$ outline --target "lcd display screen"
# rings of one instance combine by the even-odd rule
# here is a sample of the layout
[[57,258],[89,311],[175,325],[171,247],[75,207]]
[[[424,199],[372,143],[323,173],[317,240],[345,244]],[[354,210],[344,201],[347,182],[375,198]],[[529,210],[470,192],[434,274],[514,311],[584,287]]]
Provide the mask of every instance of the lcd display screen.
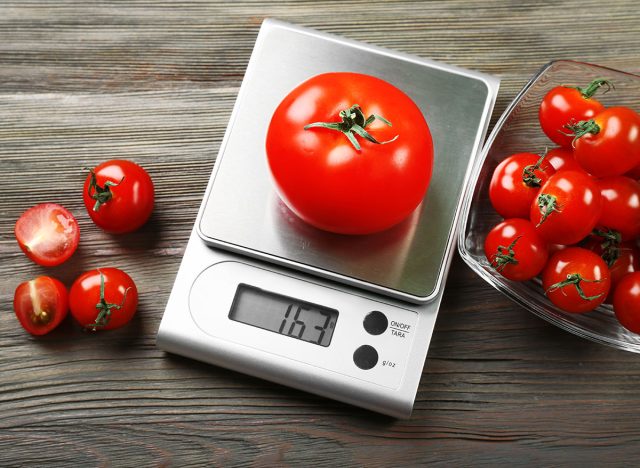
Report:
[[334,332],[339,312],[334,309],[261,289],[253,286],[241,283],[238,286],[229,315],[229,319],[325,347],[329,346]]

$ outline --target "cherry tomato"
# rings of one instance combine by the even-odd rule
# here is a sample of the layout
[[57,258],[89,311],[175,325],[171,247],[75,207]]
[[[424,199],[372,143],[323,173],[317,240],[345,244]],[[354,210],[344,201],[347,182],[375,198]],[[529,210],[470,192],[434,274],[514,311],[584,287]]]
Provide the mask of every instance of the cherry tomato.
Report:
[[608,296],[605,300],[605,303],[612,303],[613,299],[613,294],[617,285],[623,277],[630,273],[640,270],[640,249],[634,242],[620,242],[619,234],[614,234],[612,239],[611,235],[603,237],[591,236],[584,247],[599,255],[605,262],[609,268],[610,272],[611,288]]
[[108,232],[115,233],[124,233],[136,230],[148,220],[152,212],[154,203],[154,188],[152,180],[146,171],[140,166],[130,161],[124,160],[111,160],[103,163],[91,170],[84,184],[83,200],[89,215],[95,224]]
[[72,316],[86,329],[93,331],[100,330],[108,330],[121,327],[130,321],[134,316],[138,301],[138,294],[136,286],[131,277],[123,271],[116,268],[101,268],[86,272],[75,280],[70,290],[70,298],[69,303]]
[[61,264],[73,255],[78,245],[80,234],[78,223],[72,214],[62,206],[52,203],[44,203],[35,206],[24,212],[15,224],[15,236],[20,247],[29,258],[36,263],[43,266],[53,266]]
[[551,163],[541,156],[531,153],[517,153],[506,158],[494,170],[489,189],[490,200],[495,210],[504,218],[525,218],[529,216],[530,207],[540,188],[555,172]]
[[550,243],[569,245],[577,243],[588,235],[592,231],[600,217],[602,207],[602,203],[600,191],[594,179],[583,172],[573,171],[560,171],[552,176],[541,188],[537,198],[533,201],[530,211],[530,219],[542,237]]
[[554,148],[548,151],[545,159],[552,165],[556,172],[563,170],[572,170],[587,173],[578,163],[573,156],[573,148],[559,147],[558,148]]
[[632,240],[640,235],[640,183],[630,178],[622,176],[615,176],[601,179],[597,181],[602,197],[602,212],[597,225],[618,231],[621,235],[623,240]]
[[611,107],[598,114],[592,119],[580,122],[569,127],[575,134],[575,144],[574,156],[579,164],[589,173],[596,177],[602,177],[622,175],[640,164],[640,115],[627,107]]
[[484,244],[485,254],[491,265],[506,278],[517,281],[523,281],[533,278],[538,275],[543,268],[548,258],[548,249],[546,243],[538,234],[535,228],[528,220],[513,218],[504,221],[493,228],[488,234]]
[[578,247],[569,247],[554,254],[549,260],[542,273],[542,284],[546,294],[553,304],[566,312],[581,313],[592,310],[601,304],[606,298],[610,288],[609,270],[605,262],[594,252]]
[[34,335],[43,335],[50,332],[59,325],[68,313],[68,295],[66,287],[57,279],[46,276],[40,276],[30,281],[22,283],[15,290],[13,306],[16,316],[25,330]]
[[613,300],[614,311],[618,320],[625,328],[634,333],[640,334],[640,272],[634,272],[624,277],[615,289]]
[[324,230],[345,234],[368,234],[386,229],[400,222],[413,212],[423,199],[431,177],[433,161],[433,146],[430,130],[420,110],[408,96],[392,85],[375,77],[352,73],[327,73],[310,78],[288,94],[274,112],[267,132],[266,147],[269,167],[281,198],[292,211],[309,224]]
[[539,121],[544,132],[552,141],[561,146],[570,147],[572,143],[572,137],[566,135],[567,131],[564,125],[590,119],[605,109],[601,103],[592,97],[599,88],[603,86],[611,87],[609,82],[599,79],[592,82],[585,88],[562,86],[555,87],[546,94],[541,103],[539,110]]

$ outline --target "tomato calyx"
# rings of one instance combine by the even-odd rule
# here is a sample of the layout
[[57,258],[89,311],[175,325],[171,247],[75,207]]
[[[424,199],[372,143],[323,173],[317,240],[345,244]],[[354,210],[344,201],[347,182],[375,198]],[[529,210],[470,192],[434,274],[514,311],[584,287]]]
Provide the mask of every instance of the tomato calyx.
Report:
[[535,188],[540,187],[542,183],[542,179],[535,175],[535,171],[540,169],[541,165],[545,158],[547,154],[547,149],[545,152],[536,163],[535,165],[529,165],[524,168],[523,173],[523,181],[527,186]]
[[523,236],[519,236],[513,240],[507,247],[499,245],[497,249],[497,253],[493,255],[491,263],[497,272],[502,272],[506,266],[510,264],[516,265],[520,262],[515,258],[515,253],[514,248],[518,240]]
[[583,278],[580,274],[576,273],[572,273],[567,275],[567,279],[554,284],[549,287],[545,292],[545,294],[560,289],[564,288],[566,286],[574,285],[579,296],[583,299],[589,301],[595,300],[602,296],[605,293],[601,293],[593,296],[586,296],[581,286],[581,282],[592,283],[598,283],[603,280],[590,280]]
[[111,314],[113,309],[119,310],[124,306],[128,292],[131,288],[127,288],[124,293],[123,298],[120,304],[110,303],[106,302],[105,295],[105,284],[104,275],[98,270],[100,274],[100,297],[99,301],[96,305],[96,308],[99,312],[96,317],[95,322],[85,327],[86,329],[94,332],[99,328],[105,327],[109,322]]
[[611,81],[603,78],[598,78],[589,83],[586,88],[582,88],[578,86],[565,86],[563,87],[575,89],[581,94],[583,98],[588,99],[592,98],[601,87],[606,86],[606,88],[603,93],[604,94],[616,88]]
[[88,189],[88,195],[96,201],[93,207],[93,211],[98,212],[101,206],[113,198],[113,194],[110,189],[110,187],[118,186],[125,179],[124,175],[119,182],[106,181],[103,187],[98,184],[96,175],[93,169],[89,168],[84,168],[90,171],[91,180]]
[[618,231],[610,229],[595,229],[592,234],[603,239],[602,243],[600,245],[602,252],[601,257],[609,267],[613,266],[620,256],[620,252],[622,239],[621,235]]
[[342,132],[358,152],[362,149],[354,134],[354,133],[375,144],[386,144],[395,141],[398,137],[398,135],[387,141],[378,141],[369,133],[364,129],[370,124],[377,119],[391,127],[392,123],[383,117],[375,114],[372,114],[367,118],[358,104],[353,104],[350,108],[340,111],[339,115],[342,119],[342,122],[316,122],[305,125],[304,130],[316,127],[325,128]]
[[600,126],[596,123],[594,119],[584,121],[580,121],[576,123],[570,123],[564,126],[572,132],[570,133],[565,133],[565,135],[574,137],[572,141],[572,146],[575,147],[575,143],[578,139],[587,134],[597,135],[600,131]]
[[546,220],[548,216],[554,212],[561,212],[558,208],[557,199],[555,196],[548,194],[543,193],[538,196],[537,200],[537,204],[540,210],[542,217],[536,226],[539,227]]

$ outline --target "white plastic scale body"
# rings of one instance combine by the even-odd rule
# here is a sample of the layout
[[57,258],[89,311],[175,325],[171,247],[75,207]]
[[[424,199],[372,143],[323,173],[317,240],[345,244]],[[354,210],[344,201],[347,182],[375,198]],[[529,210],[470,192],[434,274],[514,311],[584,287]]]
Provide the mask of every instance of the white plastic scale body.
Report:
[[[410,417],[434,326],[453,249],[458,215],[469,172],[484,137],[500,83],[495,78],[267,19],[260,30],[216,163],[158,332],[157,343],[161,349],[397,417]],[[339,236],[314,229],[297,218],[279,201],[267,166],[264,143],[269,120],[279,102],[291,89],[315,74],[345,70],[377,76],[404,90],[423,111],[433,135],[435,156],[433,178],[424,202],[408,220],[384,233],[366,236]]]

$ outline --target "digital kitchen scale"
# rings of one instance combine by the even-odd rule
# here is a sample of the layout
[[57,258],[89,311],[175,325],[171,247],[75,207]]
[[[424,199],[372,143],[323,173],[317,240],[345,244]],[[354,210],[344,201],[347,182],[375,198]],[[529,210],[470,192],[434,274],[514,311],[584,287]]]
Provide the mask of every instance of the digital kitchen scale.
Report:
[[[454,248],[456,226],[469,171],[483,141],[500,83],[493,77],[266,19],[261,28],[222,145],[158,332],[157,343],[162,349],[397,417],[410,417]],[[384,79],[407,93],[424,113],[434,140],[434,167],[432,181],[424,201],[407,221],[382,233],[364,236],[344,236],[318,230],[302,222],[279,200],[266,162],[265,137],[270,118],[280,101],[297,85],[316,74],[337,71],[365,73]]]

